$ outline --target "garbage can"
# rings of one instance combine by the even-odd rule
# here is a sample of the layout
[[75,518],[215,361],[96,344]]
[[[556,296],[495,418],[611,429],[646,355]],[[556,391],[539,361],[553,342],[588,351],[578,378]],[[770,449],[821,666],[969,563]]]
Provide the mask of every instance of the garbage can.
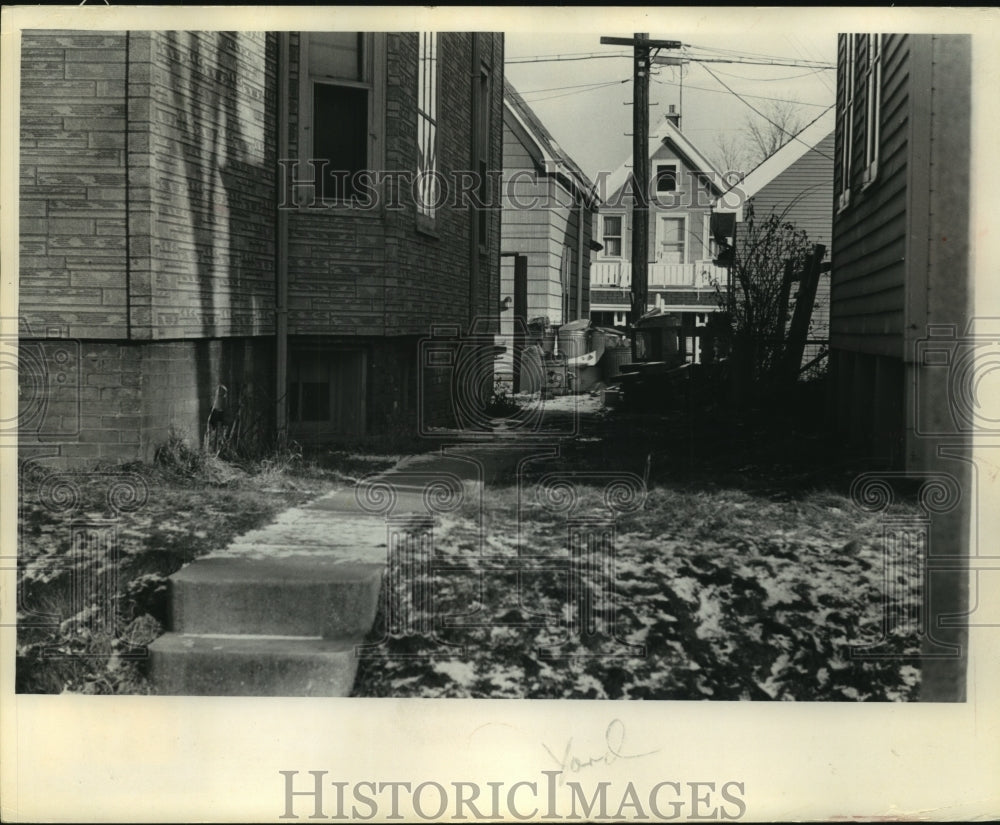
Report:
[[564,324],[559,328],[558,335],[559,352],[564,358],[569,359],[577,358],[591,351],[591,332],[589,319],[581,319]]
[[605,383],[611,383],[617,381],[622,373],[621,366],[632,361],[631,345],[626,341],[624,344],[606,348],[600,363],[602,370],[603,379]]

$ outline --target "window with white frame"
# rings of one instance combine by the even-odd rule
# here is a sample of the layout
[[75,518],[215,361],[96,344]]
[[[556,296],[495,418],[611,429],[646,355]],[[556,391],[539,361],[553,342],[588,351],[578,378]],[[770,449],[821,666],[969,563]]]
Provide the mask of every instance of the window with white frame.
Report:
[[877,177],[879,155],[881,94],[882,34],[870,34],[865,36],[866,44],[866,53],[864,70],[866,87],[864,128],[865,140],[865,166],[863,174],[863,182],[866,186]]
[[380,61],[376,59],[376,50],[382,43],[375,34],[359,32],[303,32],[300,36],[300,159],[305,167],[299,177],[308,178],[310,161],[321,178],[316,181],[317,196],[328,202],[344,201],[359,192],[357,173],[378,168],[377,148],[384,102],[382,90]]
[[661,217],[659,221],[659,234],[657,248],[657,263],[680,264],[685,263],[685,219],[681,217]]
[[855,34],[845,34],[845,58],[843,63],[842,86],[842,104],[838,113],[841,131],[841,172],[839,182],[838,208],[844,208],[849,204],[852,173],[855,66]]
[[419,37],[417,126],[418,160],[418,195],[417,212],[429,219],[434,219],[438,199],[437,162],[437,130],[438,74],[437,62],[438,48],[438,35],[433,32],[421,32]]
[[603,233],[602,234],[602,241],[604,248],[604,255],[610,257],[621,257],[622,253],[622,224],[623,220],[621,215],[612,216],[602,216]]

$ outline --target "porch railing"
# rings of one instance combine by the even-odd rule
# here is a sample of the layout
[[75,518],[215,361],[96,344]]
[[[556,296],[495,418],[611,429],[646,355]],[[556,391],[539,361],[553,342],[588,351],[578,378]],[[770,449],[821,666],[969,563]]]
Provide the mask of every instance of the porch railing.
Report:
[[[683,264],[650,263],[648,267],[648,285],[650,289],[668,287],[711,288],[717,282],[724,286],[727,282],[727,269],[714,265],[710,260]],[[631,263],[624,261],[595,261],[591,268],[591,288],[617,288],[628,289],[631,284]]]

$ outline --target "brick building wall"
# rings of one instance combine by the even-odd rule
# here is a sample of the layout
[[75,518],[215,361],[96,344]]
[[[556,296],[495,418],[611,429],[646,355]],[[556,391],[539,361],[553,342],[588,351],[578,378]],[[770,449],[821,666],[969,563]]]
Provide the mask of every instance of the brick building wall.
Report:
[[[420,365],[420,345],[438,324],[458,325],[466,335],[474,318],[489,317],[495,330],[499,298],[500,209],[490,210],[484,249],[473,252],[473,213],[450,197],[437,211],[432,224],[419,224],[412,188],[408,185],[383,191],[384,196],[372,209],[300,206],[289,215],[289,346],[293,358],[312,358],[324,339],[329,352],[362,346],[366,355],[365,386],[347,385],[340,392],[356,395],[369,433],[415,425],[417,416],[441,424],[453,424],[451,380],[439,372],[427,373]],[[471,80],[475,35],[464,31],[439,34],[438,170],[449,183],[460,173],[472,169],[473,84]],[[417,124],[417,33],[385,34],[385,107],[382,171],[414,174],[418,166]],[[502,127],[503,51],[501,35],[479,35],[478,40],[483,59],[492,71],[488,170],[502,170]],[[288,134],[290,158],[301,159],[300,35],[290,35],[288,93],[290,116]],[[312,180],[312,169],[296,169],[295,179]],[[423,381],[419,411],[416,381]]]
[[274,40],[263,33],[128,32],[90,33],[49,31],[26,33],[22,42],[20,353],[22,405],[33,413],[21,418],[20,439],[26,453],[53,455],[69,465],[150,457],[172,428],[199,441],[220,382],[238,396],[273,379],[273,339],[253,336],[274,333]]
[[[219,384],[227,385],[230,403],[243,397],[274,418],[275,303],[278,112],[278,34],[257,32],[116,32],[87,34],[49,31],[25,33],[22,50],[21,199],[21,384],[30,419],[22,415],[21,442],[73,463],[150,457],[172,428],[200,441]],[[499,283],[499,210],[490,213],[485,244],[472,255],[473,214],[466,208],[442,208],[431,232],[418,231],[412,198],[404,190],[402,210],[293,210],[288,223],[289,347],[294,362],[297,341],[324,339],[331,353],[345,346],[365,352],[368,384],[360,389],[368,430],[392,429],[415,419],[419,340],[437,323],[460,323],[465,331],[473,315],[496,315]],[[446,173],[471,167],[473,87],[470,78],[475,38],[495,74],[490,99],[489,169],[501,169],[502,35],[441,34],[440,169]],[[386,34],[384,168],[416,169],[416,34]],[[297,154],[298,114],[297,36],[292,34],[288,85],[290,155]],[[447,381],[433,377],[429,405],[443,414],[449,407]]]
[[[134,236],[143,249],[132,249],[132,258],[149,261],[150,279],[133,277],[133,300],[149,304],[132,316],[133,337],[158,339],[273,334],[275,276],[274,247],[275,174],[275,38],[262,32],[144,32],[131,34],[129,80],[132,148],[130,202],[152,217],[148,226],[134,213]],[[142,187],[140,178],[149,175],[149,187]]]
[[126,230],[125,95],[126,35],[121,32],[25,32],[22,43],[21,106],[20,263],[20,310],[24,335],[51,335],[50,330],[59,330],[62,336],[124,338],[127,333],[126,280]]
[[[381,206],[371,209],[300,207],[289,218],[289,326],[291,334],[420,335],[444,319],[470,321],[470,273],[471,217],[467,208],[439,208],[433,226],[424,232],[417,228],[416,209],[409,186],[397,190],[400,208]],[[441,33],[439,43],[439,71],[448,81],[441,83],[438,128],[438,165],[446,180],[471,167],[472,83],[449,81],[469,77],[472,61],[472,33]],[[386,109],[383,170],[413,173],[417,167],[417,35],[412,32],[386,35]],[[481,256],[474,314],[495,316],[498,290],[499,214],[490,217],[486,250]],[[490,104],[492,128],[489,169],[502,169],[502,37],[483,37],[494,74]],[[299,36],[291,35],[289,99],[289,155],[299,158]],[[311,178],[311,170],[297,170],[297,178]]]

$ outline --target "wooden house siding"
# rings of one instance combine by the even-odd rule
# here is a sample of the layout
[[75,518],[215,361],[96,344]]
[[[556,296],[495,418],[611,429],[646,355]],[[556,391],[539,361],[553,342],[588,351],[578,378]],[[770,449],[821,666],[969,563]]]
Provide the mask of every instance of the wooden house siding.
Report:
[[761,188],[753,197],[757,216],[762,217],[774,212],[791,222],[799,229],[806,232],[811,242],[824,244],[829,251],[831,241],[833,185],[832,170],[832,160],[834,153],[834,135],[832,132],[814,148],[809,150],[773,180]]
[[[906,200],[910,46],[907,35],[885,35],[883,39],[882,94],[879,115],[879,166],[876,180],[865,187],[862,177],[865,155],[863,121],[866,87],[861,71],[853,76],[855,104],[849,203],[835,213],[831,287],[831,345],[838,348],[902,357],[905,295],[907,207]],[[845,139],[838,121],[835,161],[835,196],[839,196],[842,177],[842,146]],[[839,48],[838,103],[843,106],[845,91],[844,63],[846,56],[846,40],[842,36]],[[858,66],[867,58],[865,39],[860,40],[856,58]]]
[[[712,253],[709,231],[709,218],[716,199],[721,193],[718,173],[680,130],[674,117],[669,116],[651,133],[649,147],[649,207],[643,216],[633,216],[631,158],[612,174],[600,177],[598,187],[607,196],[591,227],[595,240],[605,247],[593,256],[591,282],[594,292],[591,302],[606,312],[613,295],[615,311],[631,311],[627,290],[631,277],[632,230],[634,219],[647,220],[648,240],[647,254],[648,308],[662,303],[668,310],[702,303],[684,298],[688,291],[711,296],[708,304],[715,310],[718,306],[715,287],[709,283],[714,268],[710,262]],[[679,261],[672,238],[667,238],[669,255],[664,255],[663,218],[682,219],[683,257]],[[620,255],[608,254],[604,220],[610,217],[621,217]],[[676,166],[675,190],[658,192],[658,168],[661,164]]]
[[917,344],[928,336],[930,324],[952,325],[960,336],[969,315],[971,290],[968,283],[971,42],[967,35],[883,34],[877,172],[871,181],[864,180],[866,82],[861,69],[866,59],[867,38],[858,38],[858,65],[852,78],[846,77],[846,36],[840,37],[838,69],[838,109],[844,110],[846,85],[853,82],[856,114],[849,199],[843,204],[843,118],[838,117],[836,136],[831,324],[831,370],[837,403],[836,425],[852,439],[891,446],[894,462],[909,468],[933,466],[935,441],[918,432],[916,416],[947,418],[940,408],[949,395],[947,386],[930,386],[937,378],[927,372],[919,361]]
[[[541,162],[542,148],[538,142],[548,140],[548,135],[532,136],[513,115],[504,117],[503,136],[504,155],[502,236],[502,251],[506,254],[520,254],[526,256],[528,271],[526,319],[545,315],[553,323],[559,324],[576,318],[580,278],[579,233],[580,193],[574,190],[559,172],[546,171]],[[582,317],[589,313],[589,280],[591,225],[594,206],[584,205],[582,276]],[[513,258],[505,258],[501,278],[501,298],[513,296]],[[501,331],[508,335],[512,330],[512,314],[501,317]],[[563,273],[568,265],[568,288],[564,290]],[[564,296],[568,296],[568,312],[564,312]]]
[[[798,229],[806,232],[810,242],[825,245],[829,257],[832,237],[833,187],[833,162],[835,147],[834,131],[792,164],[753,197],[758,216],[774,212],[787,218]],[[816,347],[829,341],[829,328],[831,281],[829,273],[819,276],[807,339],[813,343],[804,350],[803,361],[807,362],[817,355]]]
[[[705,259],[707,254],[703,241],[704,216],[711,212],[711,197],[700,190],[690,169],[668,146],[661,146],[652,156],[650,162],[651,181],[649,190],[651,199],[656,197],[656,205],[651,204],[648,214],[648,262],[657,263],[659,248],[658,223],[661,216],[685,217],[685,236],[684,263],[693,263]],[[656,193],[657,166],[664,164],[675,164],[678,170],[676,191],[669,193]]]

